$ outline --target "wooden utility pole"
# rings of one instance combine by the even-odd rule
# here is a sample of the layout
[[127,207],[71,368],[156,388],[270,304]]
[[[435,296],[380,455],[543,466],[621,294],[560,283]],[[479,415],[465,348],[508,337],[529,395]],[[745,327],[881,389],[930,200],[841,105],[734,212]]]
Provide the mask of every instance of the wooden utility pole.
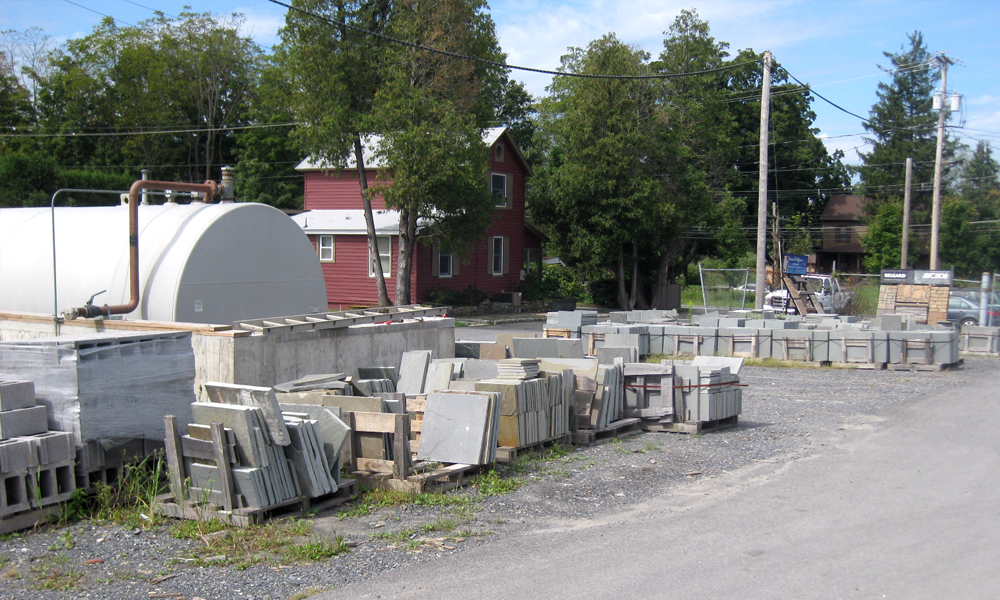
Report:
[[944,126],[947,108],[947,69],[949,62],[946,56],[942,53],[938,58],[942,71],[941,96],[938,123],[934,181],[933,189],[931,235],[930,262],[930,270],[936,270],[940,269],[938,254],[941,204],[940,193],[942,174],[942,162],[944,135]]
[[761,104],[760,128],[759,179],[756,261],[755,298],[755,309],[759,310],[763,308],[765,289],[766,265],[765,257],[766,253],[767,195],[768,149],[769,111],[772,56],[770,50],[764,53]]
[[911,197],[912,175],[912,169],[913,161],[912,157],[907,157],[905,169],[905,178],[904,201],[902,230],[901,269],[906,269],[908,266],[908,253],[909,231]]

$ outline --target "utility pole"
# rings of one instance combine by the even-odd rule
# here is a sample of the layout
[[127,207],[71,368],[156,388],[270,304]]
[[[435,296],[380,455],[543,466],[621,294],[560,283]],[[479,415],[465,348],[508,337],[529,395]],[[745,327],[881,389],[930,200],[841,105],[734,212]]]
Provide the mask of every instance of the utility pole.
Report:
[[938,254],[941,204],[940,193],[942,174],[942,162],[944,135],[944,126],[947,108],[947,69],[949,62],[946,54],[942,53],[937,57],[942,70],[941,97],[938,124],[933,192],[930,261],[930,270],[936,270],[940,268]]
[[761,103],[760,129],[759,178],[756,262],[755,298],[755,309],[761,310],[763,306],[765,291],[766,260],[767,188],[769,112],[771,77],[771,66],[772,56],[770,51],[766,51],[764,55]]
[[904,204],[903,211],[902,237],[901,260],[901,269],[906,269],[908,266],[908,253],[909,231],[911,197],[912,175],[912,169],[913,161],[912,157],[907,157],[906,161],[905,172]]

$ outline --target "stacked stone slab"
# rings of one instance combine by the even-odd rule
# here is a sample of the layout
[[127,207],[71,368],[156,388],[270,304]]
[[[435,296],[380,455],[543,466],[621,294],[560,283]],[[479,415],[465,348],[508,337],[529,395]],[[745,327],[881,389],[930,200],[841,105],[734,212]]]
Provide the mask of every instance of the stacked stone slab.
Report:
[[26,511],[45,507],[68,500],[75,489],[74,462],[75,451],[72,435],[65,432],[49,431],[46,407],[36,404],[34,384],[30,381],[0,381],[0,477],[3,483],[0,487],[0,519]]
[[609,319],[611,323],[654,323],[664,321],[676,321],[677,317],[677,311],[673,309],[668,310],[644,310],[622,311],[616,311],[609,313]]
[[960,334],[960,353],[996,356],[1000,351],[1000,327],[972,326],[962,326]]
[[487,391],[475,392],[432,392],[427,395],[420,445],[417,454],[417,459],[438,462],[480,465],[495,462],[501,413],[501,393]]
[[573,338],[569,339],[553,338],[513,338],[512,343],[513,357],[518,358],[582,358],[584,353],[581,339]]
[[742,393],[740,388],[733,385],[739,383],[739,378],[730,372],[729,367],[701,367],[694,365],[680,365],[674,364],[675,394],[679,395],[677,406],[682,407],[680,416],[675,421],[688,423],[717,421],[741,414],[742,404]]
[[476,391],[499,393],[501,399],[497,441],[500,446],[518,448],[564,436],[569,432],[568,407],[570,392],[567,388],[563,373],[545,372],[536,377],[517,380],[507,379],[496,379],[477,381],[472,385]]
[[547,313],[546,320],[546,327],[551,328],[568,329],[571,338],[580,338],[582,327],[590,325],[595,325],[597,322],[597,311],[587,310],[577,310],[575,311],[556,311]]

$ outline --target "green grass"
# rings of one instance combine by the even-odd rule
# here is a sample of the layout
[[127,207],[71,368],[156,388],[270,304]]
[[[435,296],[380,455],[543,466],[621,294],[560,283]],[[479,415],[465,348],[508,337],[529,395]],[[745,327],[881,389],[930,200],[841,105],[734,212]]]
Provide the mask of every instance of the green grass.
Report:
[[272,523],[242,527],[229,526],[215,519],[205,521],[181,521],[171,527],[170,532],[175,538],[201,541],[203,545],[189,554],[196,566],[233,566],[239,569],[244,569],[255,564],[276,562],[283,563],[318,562],[349,552],[343,536],[335,534],[332,539],[299,541],[312,531],[312,522],[305,520],[295,519],[282,523]]
[[291,545],[285,548],[282,554],[287,560],[287,562],[302,563],[309,563],[320,562],[347,553],[349,550],[344,541],[343,536],[337,536],[332,542],[324,541],[320,541]]
[[470,482],[470,487],[476,490],[476,495],[480,499],[512,493],[525,483],[521,478],[515,477],[502,478],[495,470],[490,470],[489,472],[478,475]]
[[468,503],[469,499],[464,497],[430,492],[416,493],[388,490],[364,490],[355,501],[352,508],[337,514],[340,520],[368,515],[375,510],[386,507],[410,504],[421,506],[460,506]]
[[59,515],[55,519],[57,524],[62,525],[86,519],[109,522],[133,528],[143,528],[161,524],[164,518],[158,514],[155,507],[157,496],[167,490],[164,483],[165,465],[162,455],[151,455],[138,464],[125,466],[119,480],[113,485],[102,483],[96,484],[96,494],[90,497],[81,489],[74,490],[69,501],[62,504]]

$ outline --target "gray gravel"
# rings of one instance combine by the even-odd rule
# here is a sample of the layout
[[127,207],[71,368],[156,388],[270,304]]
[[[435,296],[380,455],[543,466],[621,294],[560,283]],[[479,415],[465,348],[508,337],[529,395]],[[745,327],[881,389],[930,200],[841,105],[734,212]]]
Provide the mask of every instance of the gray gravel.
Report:
[[[517,475],[527,483],[513,493],[474,501],[467,507],[424,507],[411,505],[381,509],[365,516],[340,520],[333,512],[314,517],[311,538],[323,540],[339,533],[355,545],[348,554],[317,563],[284,565],[277,558],[242,570],[233,566],[195,566],[204,543],[171,537],[170,524],[137,530],[98,523],[84,523],[23,534],[0,541],[0,598],[127,598],[278,599],[297,598],[371,576],[407,563],[434,560],[437,556],[556,523],[614,513],[697,478],[710,477],[762,461],[784,461],[809,453],[813,437],[836,428],[851,416],[866,414],[925,393],[988,377],[996,379],[997,360],[969,358],[963,368],[949,372],[908,372],[744,367],[744,410],[738,428],[703,435],[645,434],[574,451],[548,461],[525,461]],[[467,538],[445,537],[456,533],[421,533],[423,526],[449,520]],[[394,541],[374,536],[406,529],[419,532]]]

